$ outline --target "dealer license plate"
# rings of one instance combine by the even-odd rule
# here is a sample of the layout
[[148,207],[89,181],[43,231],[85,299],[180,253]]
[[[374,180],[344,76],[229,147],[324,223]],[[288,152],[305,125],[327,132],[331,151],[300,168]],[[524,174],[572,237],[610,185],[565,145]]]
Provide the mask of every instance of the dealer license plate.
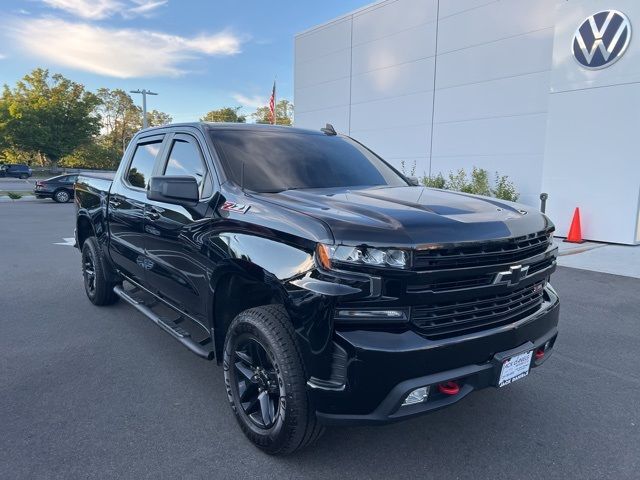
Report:
[[514,382],[527,376],[529,372],[533,351],[529,351],[510,357],[503,362],[498,383],[498,387],[502,387]]

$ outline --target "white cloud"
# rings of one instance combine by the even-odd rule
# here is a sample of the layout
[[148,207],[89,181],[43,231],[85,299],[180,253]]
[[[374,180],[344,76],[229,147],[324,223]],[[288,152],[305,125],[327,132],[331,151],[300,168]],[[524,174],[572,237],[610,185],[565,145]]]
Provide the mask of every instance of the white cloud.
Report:
[[60,9],[77,16],[87,19],[102,19],[112,15],[117,12],[122,10],[124,6],[122,2],[118,0],[42,0],[44,3],[53,8]]
[[1,53],[0,54],[0,60],[7,58],[5,57],[7,56]]
[[167,4],[169,0],[133,0],[133,2],[136,6],[129,8],[126,12],[126,16],[148,15],[158,8]]
[[233,94],[231,97],[241,105],[247,107],[254,108],[254,109],[268,105],[268,99],[262,96],[258,95],[248,96],[241,94]]
[[182,65],[185,61],[201,58],[202,56],[233,55],[240,52],[241,39],[235,35],[225,31],[214,34],[205,34],[194,37],[186,37],[153,31],[107,28],[84,23],[77,23],[51,18],[41,18],[29,20],[18,20],[7,30],[16,44],[28,53],[47,60],[52,63],[99,74],[121,78],[160,76],[179,76],[187,71]]
[[129,18],[141,15],[148,15],[154,10],[166,4],[169,0],[42,0],[42,2],[52,8],[63,10],[73,15],[86,19],[95,20],[107,18],[115,14],[119,14],[126,18]]

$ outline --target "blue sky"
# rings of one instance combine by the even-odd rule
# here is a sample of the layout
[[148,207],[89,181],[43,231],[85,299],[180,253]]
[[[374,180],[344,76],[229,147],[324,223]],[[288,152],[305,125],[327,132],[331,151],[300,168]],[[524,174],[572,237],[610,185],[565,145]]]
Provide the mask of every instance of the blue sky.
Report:
[[293,100],[293,37],[298,32],[370,3],[366,0],[283,1],[148,0],[4,0],[0,6],[0,83],[12,85],[26,73],[39,66],[64,75],[87,86],[89,90],[105,87],[129,90],[146,88],[158,92],[159,96],[149,98],[149,109],[158,109],[171,114],[176,122],[195,120],[209,110],[224,106],[243,106],[242,112],[251,113],[257,105],[267,103],[274,77],[278,79],[278,97]]

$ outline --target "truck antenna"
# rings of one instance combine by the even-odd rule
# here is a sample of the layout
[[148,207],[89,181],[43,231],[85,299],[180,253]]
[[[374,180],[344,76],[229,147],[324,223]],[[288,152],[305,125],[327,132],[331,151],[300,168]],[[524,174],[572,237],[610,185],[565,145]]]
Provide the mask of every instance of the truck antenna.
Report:
[[329,136],[333,136],[337,135],[337,133],[332,124],[328,123],[327,123],[325,127],[320,129],[323,133]]

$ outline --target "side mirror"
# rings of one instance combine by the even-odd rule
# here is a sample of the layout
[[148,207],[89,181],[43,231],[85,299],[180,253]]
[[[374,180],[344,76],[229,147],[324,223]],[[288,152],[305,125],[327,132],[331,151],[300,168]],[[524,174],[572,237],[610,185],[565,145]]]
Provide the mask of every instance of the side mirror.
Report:
[[410,176],[412,177],[406,177],[407,181],[408,181],[409,185],[414,186],[419,186],[420,183],[418,178],[416,177]]
[[150,179],[146,197],[151,200],[173,204],[196,203],[199,201],[199,191],[197,182],[195,178],[191,176],[157,176]]

